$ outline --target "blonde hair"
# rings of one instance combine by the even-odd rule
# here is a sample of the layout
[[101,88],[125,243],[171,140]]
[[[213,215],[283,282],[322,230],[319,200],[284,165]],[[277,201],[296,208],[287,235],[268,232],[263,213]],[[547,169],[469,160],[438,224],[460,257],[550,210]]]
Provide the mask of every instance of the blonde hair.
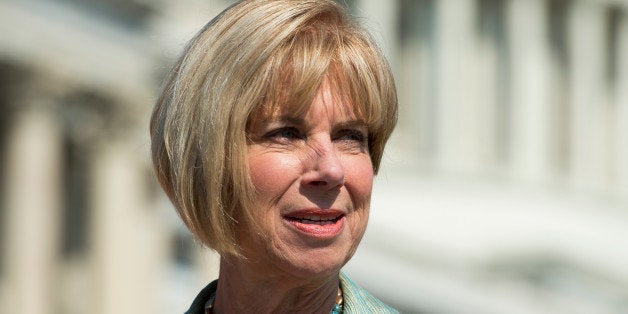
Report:
[[395,126],[397,113],[397,96],[390,68],[382,54],[368,34],[360,27],[353,23],[340,6],[330,0],[248,0],[236,3],[212,20],[192,39],[172,71],[154,110],[150,125],[152,157],[156,174],[161,185],[175,206],[181,218],[198,239],[221,254],[240,255],[235,227],[241,223],[252,223],[250,206],[254,189],[249,178],[247,162],[247,126],[251,120],[264,115],[274,108],[291,106],[302,112],[311,103],[323,80],[328,80],[336,97],[351,105],[356,114],[365,121],[369,132],[369,152],[374,170],[378,170],[385,144]]

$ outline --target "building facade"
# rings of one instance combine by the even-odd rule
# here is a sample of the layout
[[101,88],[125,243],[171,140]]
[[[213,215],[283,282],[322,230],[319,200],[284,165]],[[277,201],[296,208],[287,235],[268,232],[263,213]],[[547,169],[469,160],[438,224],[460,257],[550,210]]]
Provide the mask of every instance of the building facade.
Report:
[[[375,294],[405,312],[550,313],[622,313],[628,306],[628,155],[628,2],[617,0],[340,0],[374,33],[394,67],[400,98],[399,125],[384,157],[382,173],[376,178],[371,221],[364,243],[345,271]],[[199,288],[217,275],[217,257],[192,240],[153,177],[149,156],[148,119],[163,77],[194,32],[233,1],[8,0],[0,2],[0,214],[0,313],[181,313]]]

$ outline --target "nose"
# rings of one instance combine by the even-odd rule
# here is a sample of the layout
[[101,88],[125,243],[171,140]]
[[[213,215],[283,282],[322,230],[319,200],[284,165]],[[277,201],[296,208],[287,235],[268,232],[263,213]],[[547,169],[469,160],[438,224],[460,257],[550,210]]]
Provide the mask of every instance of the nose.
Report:
[[308,165],[306,173],[302,176],[302,184],[309,187],[313,187],[329,189],[338,187],[344,184],[344,168],[339,155],[330,139],[324,143],[319,143],[316,147],[312,147],[312,152],[308,159],[307,163]]

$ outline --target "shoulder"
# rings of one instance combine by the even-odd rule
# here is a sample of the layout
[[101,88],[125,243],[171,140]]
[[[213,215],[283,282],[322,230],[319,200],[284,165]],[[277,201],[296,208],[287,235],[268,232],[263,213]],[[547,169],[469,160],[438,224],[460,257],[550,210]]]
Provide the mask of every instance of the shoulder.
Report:
[[189,309],[184,314],[205,314],[205,305],[210,298],[215,292],[217,288],[217,280],[215,280],[202,289],[200,293],[197,295]]
[[351,280],[341,272],[340,277],[341,286],[343,293],[344,313],[398,313],[398,311],[387,305],[365,290]]

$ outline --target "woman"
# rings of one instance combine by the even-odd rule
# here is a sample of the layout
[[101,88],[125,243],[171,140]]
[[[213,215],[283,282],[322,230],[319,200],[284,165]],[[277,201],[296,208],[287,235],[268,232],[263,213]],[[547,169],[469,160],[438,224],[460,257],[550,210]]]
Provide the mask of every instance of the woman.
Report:
[[341,8],[331,0],[249,0],[236,3],[207,24],[191,41],[173,70],[154,111],[151,122],[152,155],[157,177],[185,223],[200,241],[221,255],[219,278],[197,295],[188,313],[268,313],[283,312],[334,313],[395,312],[341,274],[340,270],[356,250],[367,224],[373,176],[377,171],[385,144],[396,122],[397,106],[396,92],[389,66],[369,36],[351,21]]

